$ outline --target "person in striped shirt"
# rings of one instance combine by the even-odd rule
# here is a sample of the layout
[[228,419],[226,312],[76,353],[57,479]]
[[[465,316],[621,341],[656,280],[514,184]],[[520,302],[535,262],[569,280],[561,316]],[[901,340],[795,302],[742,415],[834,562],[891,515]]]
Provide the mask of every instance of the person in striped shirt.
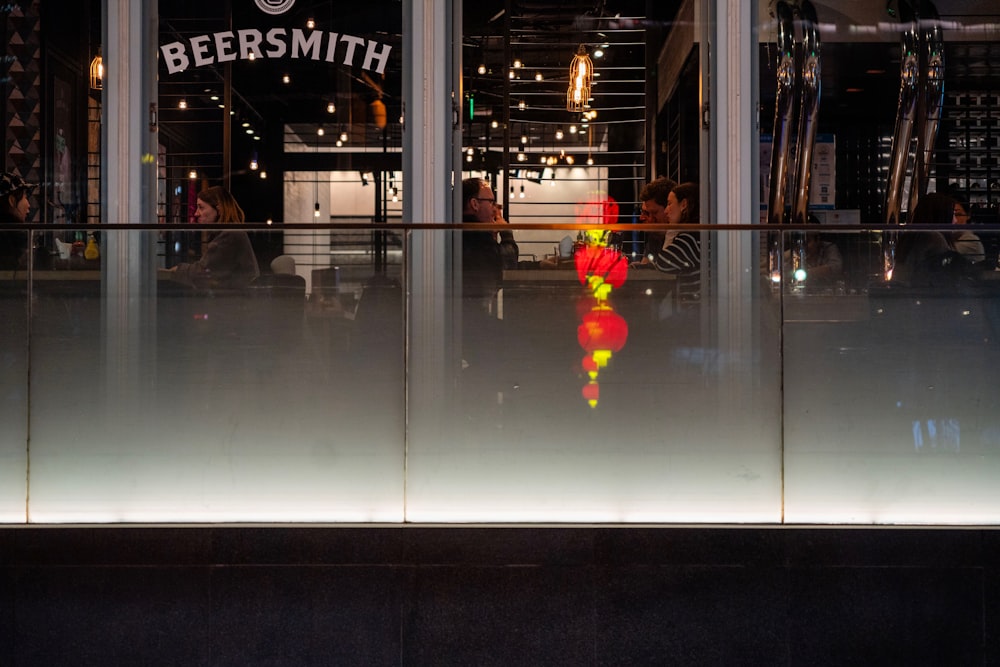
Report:
[[[678,276],[677,297],[681,304],[700,300],[701,282],[701,246],[700,231],[668,230],[662,247],[653,258],[653,263],[657,270]],[[688,182],[675,186],[667,195],[665,205],[661,205],[654,196],[654,181],[643,188],[640,194],[644,214],[666,219],[666,223],[672,225],[700,224],[698,184]]]

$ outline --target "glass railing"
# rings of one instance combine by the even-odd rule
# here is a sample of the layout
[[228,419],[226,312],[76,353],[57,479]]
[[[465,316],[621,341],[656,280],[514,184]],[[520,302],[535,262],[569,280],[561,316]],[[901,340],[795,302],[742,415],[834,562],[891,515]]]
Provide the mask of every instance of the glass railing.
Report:
[[[529,229],[538,244],[502,268],[462,267],[463,240],[472,226],[292,225],[280,229],[247,224],[260,276],[198,264],[216,229],[106,226],[74,246],[76,230],[35,229],[32,255],[18,251],[0,273],[3,341],[0,405],[0,522],[450,522],[991,524],[1000,520],[1000,417],[993,406],[1000,316],[993,228],[982,232],[986,256],[973,267],[953,254],[903,267],[904,233],[842,228],[815,234],[754,226],[699,227],[703,266],[685,271],[641,263],[613,236],[560,227]],[[516,237],[530,226],[511,225]]]

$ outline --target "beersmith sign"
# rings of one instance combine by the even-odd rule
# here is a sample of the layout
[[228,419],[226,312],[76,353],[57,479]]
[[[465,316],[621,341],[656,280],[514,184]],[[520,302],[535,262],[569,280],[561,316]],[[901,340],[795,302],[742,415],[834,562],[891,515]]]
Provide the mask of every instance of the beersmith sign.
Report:
[[361,68],[383,74],[392,46],[352,35],[312,30],[273,28],[265,32],[255,29],[241,29],[197,36],[185,41],[171,42],[160,47],[169,74],[185,71],[192,65],[199,67],[241,59],[274,58],[308,59],[333,63],[339,61],[346,66],[354,67],[361,58]]

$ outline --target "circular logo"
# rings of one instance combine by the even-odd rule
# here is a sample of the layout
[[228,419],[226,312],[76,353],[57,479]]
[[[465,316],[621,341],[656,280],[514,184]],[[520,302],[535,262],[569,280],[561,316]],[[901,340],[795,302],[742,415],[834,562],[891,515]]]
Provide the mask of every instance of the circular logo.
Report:
[[285,13],[291,8],[295,1],[296,0],[255,0],[255,3],[260,10],[271,15],[279,15]]

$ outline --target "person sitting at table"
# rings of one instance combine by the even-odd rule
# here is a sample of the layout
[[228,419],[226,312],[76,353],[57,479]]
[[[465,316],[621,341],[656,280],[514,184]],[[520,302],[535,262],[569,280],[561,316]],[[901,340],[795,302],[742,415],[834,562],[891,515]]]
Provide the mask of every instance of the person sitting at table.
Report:
[[[505,230],[498,233],[491,231],[465,231],[462,236],[463,254],[463,282],[465,295],[488,301],[492,300],[499,288],[504,268],[516,268],[519,249],[512,233]],[[466,223],[508,224],[499,214],[494,193],[488,181],[480,178],[470,178],[462,181],[463,213],[462,221]]]
[[[956,251],[948,235],[937,231],[902,231],[896,247],[892,282],[911,287],[923,287],[944,286],[952,284],[964,275],[968,275],[971,264]],[[907,227],[919,227],[923,225],[944,225],[955,224],[955,201],[952,197],[939,193],[930,193],[921,197],[908,222]]]
[[[677,276],[677,300],[682,303],[697,301],[700,297],[701,246],[699,231],[668,230],[663,245],[653,257],[652,263],[660,271]],[[664,218],[669,225],[692,224],[700,224],[698,184],[687,182],[674,187],[668,194],[665,207],[661,207],[658,201],[651,197],[645,198],[649,193],[647,190],[652,184],[640,192],[644,212],[658,222]]]
[[984,246],[979,236],[970,230],[967,226],[971,220],[970,206],[964,198],[953,196],[955,200],[954,211],[954,224],[962,226],[961,231],[956,232],[951,235],[951,241],[956,251],[963,255],[965,259],[974,264],[985,261],[985,251]]
[[[222,289],[244,289],[261,273],[248,234],[241,230],[213,230],[208,235],[208,241],[201,258],[197,262],[179,264],[169,269],[174,275],[174,280],[199,288]],[[213,186],[201,191],[197,196],[195,224],[208,224],[225,223],[240,224],[245,221],[245,215],[230,192],[219,186]]]
[[[670,178],[661,177],[645,185],[640,192],[640,223],[651,224],[669,224],[665,211],[670,193],[678,184]],[[643,253],[641,259],[631,264],[631,268],[654,268],[653,260],[664,244],[666,232],[662,231],[645,231],[644,236]]]
[[[807,284],[813,285],[830,283],[839,279],[843,273],[843,259],[838,247],[835,243],[825,240],[820,232],[811,231],[806,233],[804,244],[805,264]],[[821,224],[818,218],[813,214],[809,214],[808,223],[816,225]],[[785,250],[785,263],[790,266],[791,258],[791,251]]]
[[[32,187],[18,175],[12,172],[5,172],[0,177],[0,223],[25,223],[30,209],[29,194]],[[27,265],[28,245],[28,234],[24,231],[0,231],[0,269],[8,270],[20,268]]]

